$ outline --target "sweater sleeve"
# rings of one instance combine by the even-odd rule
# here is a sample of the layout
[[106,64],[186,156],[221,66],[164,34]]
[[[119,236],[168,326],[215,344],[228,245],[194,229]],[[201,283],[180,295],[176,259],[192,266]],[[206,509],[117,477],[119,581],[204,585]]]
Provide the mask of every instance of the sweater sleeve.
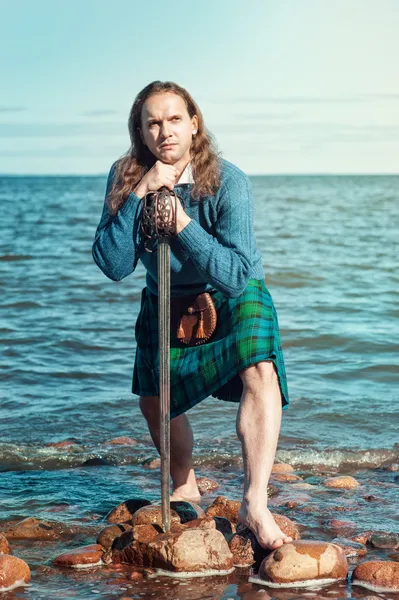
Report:
[[107,200],[115,174],[116,162],[111,168],[108,178],[103,209],[100,221],[96,231],[92,248],[92,255],[95,262],[104,274],[109,278],[115,281],[120,281],[135,270],[138,260],[138,251],[135,242],[138,223],[137,215],[141,205],[141,200],[132,191],[125,202],[116,215],[110,215]]
[[195,220],[191,220],[181,231],[175,239],[182,249],[194,262],[198,271],[208,283],[229,297],[238,297],[244,290],[249,279],[252,266],[251,261],[251,247],[253,236],[253,203],[251,185],[247,176],[241,172],[232,174],[223,182],[217,206],[217,220],[215,226],[215,236],[206,232]]

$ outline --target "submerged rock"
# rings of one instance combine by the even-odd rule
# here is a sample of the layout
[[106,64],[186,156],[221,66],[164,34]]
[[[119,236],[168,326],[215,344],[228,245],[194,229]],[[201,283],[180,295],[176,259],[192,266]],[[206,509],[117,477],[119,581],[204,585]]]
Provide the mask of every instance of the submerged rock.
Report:
[[116,523],[114,524],[129,522],[137,510],[145,506],[151,505],[151,502],[149,500],[142,498],[133,498],[125,501],[118,505],[114,508],[106,515],[105,520],[111,523]]
[[23,585],[29,582],[31,577],[30,569],[27,563],[21,559],[7,554],[0,554],[0,592],[3,592],[7,590],[12,589],[20,585]]
[[295,482],[302,482],[303,480],[301,477],[292,473],[285,473],[281,472],[279,473],[275,473],[271,475],[271,480],[274,482],[288,482],[286,483]]
[[367,589],[377,592],[399,592],[399,563],[391,561],[367,561],[357,566],[352,575],[352,584],[361,586]]
[[120,436],[104,442],[105,445],[137,445],[138,441],[130,437],[126,436]]
[[168,572],[183,573],[201,573],[206,574],[207,571],[215,571],[230,572],[233,567],[233,557],[224,536],[214,528],[196,529],[188,527],[191,523],[187,523],[178,531],[159,535],[149,543],[135,541],[122,550],[115,550],[112,554],[113,564],[126,563],[141,567],[146,567],[164,570]]
[[16,523],[2,532],[7,539],[26,539],[49,540],[58,540],[63,534],[72,532],[71,530],[60,523],[41,520],[32,517],[28,517]]
[[367,549],[365,545],[361,543],[354,542],[354,541],[348,538],[340,537],[336,537],[338,538],[333,539],[331,543],[338,545],[343,548],[344,551],[347,558],[354,557],[364,557],[367,553]]
[[249,581],[267,585],[271,587],[305,587],[316,583],[323,584],[335,582],[346,578],[348,571],[347,559],[342,548],[331,543],[303,540],[286,544],[275,550],[262,561],[257,578],[250,578]]
[[223,496],[218,496],[211,505],[209,505],[205,511],[207,515],[211,516],[226,517],[230,522],[235,524],[238,523],[238,514],[241,504],[241,502],[235,500],[231,500]]
[[78,568],[85,568],[103,565],[102,557],[104,553],[104,548],[99,544],[93,544],[73,549],[56,557],[52,563],[56,566]]
[[272,468],[271,474],[281,473],[292,473],[294,472],[294,468],[290,465],[287,463],[275,463]]
[[399,533],[394,533],[376,532],[371,535],[369,541],[373,546],[377,548],[388,549],[395,549],[399,547]]
[[170,508],[178,514],[180,518],[181,523],[186,523],[186,522],[205,517],[205,512],[199,505],[186,501],[171,501],[170,504]]
[[358,481],[354,478],[350,476],[338,476],[326,479],[323,483],[324,486],[328,488],[339,489],[352,489],[356,488],[360,485]]

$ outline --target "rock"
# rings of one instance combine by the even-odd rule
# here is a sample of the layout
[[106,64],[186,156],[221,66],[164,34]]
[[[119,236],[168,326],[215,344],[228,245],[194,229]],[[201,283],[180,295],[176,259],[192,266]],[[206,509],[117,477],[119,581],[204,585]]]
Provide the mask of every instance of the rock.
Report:
[[227,519],[223,517],[219,517],[215,516],[213,519],[215,523],[216,527],[217,530],[221,532],[224,536],[228,543],[231,539],[236,530],[236,527]]
[[84,467],[89,466],[114,466],[114,463],[110,460],[105,458],[99,457],[94,457],[84,461],[80,466]]
[[316,582],[320,584],[338,581],[346,578],[348,571],[347,559],[342,548],[333,544],[319,541],[302,540],[286,544],[275,550],[264,559],[260,567],[257,578],[249,578],[250,582],[262,583],[271,587],[299,587],[308,586]]
[[324,521],[323,522],[327,527],[332,529],[336,531],[336,532],[340,532],[340,531],[349,533],[353,531],[356,527],[356,523],[352,521],[347,521],[335,519]]
[[111,523],[115,523],[115,524],[128,522],[131,521],[134,514],[137,510],[145,506],[151,505],[151,502],[149,500],[141,498],[132,498],[120,504],[114,508],[106,515],[105,520]]
[[287,463],[275,463],[272,468],[271,474],[281,473],[292,473],[294,472],[294,468],[290,465]]
[[121,536],[124,532],[132,529],[132,525],[125,523],[110,525],[104,528],[99,532],[97,536],[96,543],[101,545],[107,550],[111,548],[113,543],[115,539]]
[[181,523],[186,523],[186,522],[205,517],[205,512],[199,505],[186,501],[171,501],[170,504],[170,508],[173,510],[179,515]]
[[306,482],[300,482],[298,483],[293,483],[291,487],[291,489],[308,490],[313,489],[316,487],[310,483]]
[[112,555],[114,564],[123,563],[132,564],[139,567],[149,567],[164,570],[165,574],[178,573],[196,573],[209,574],[213,571],[228,573],[233,569],[233,558],[226,541],[221,533],[215,529],[201,529],[183,528],[179,531],[159,535],[152,541],[147,544],[136,541],[121,551],[115,550]]
[[198,477],[196,481],[197,481],[197,485],[200,493],[202,495],[204,495],[209,492],[219,488],[220,486],[217,482],[209,478],[205,477]]
[[127,436],[121,436],[112,439],[103,443],[106,445],[136,445],[138,444],[137,440]]
[[339,476],[330,478],[324,480],[323,485],[328,488],[337,489],[354,489],[360,485],[358,481],[354,478],[350,476]]
[[299,540],[301,536],[297,524],[292,520],[285,516],[273,513],[271,513],[276,523],[283,533],[288,536],[292,537],[293,540]]
[[71,446],[75,446],[79,444],[79,441],[75,439],[67,439],[57,442],[50,442],[46,445],[49,447],[63,448],[67,448]]
[[233,557],[233,563],[235,567],[251,567],[256,561],[254,547],[255,543],[254,540],[255,536],[251,532],[246,536],[238,534],[233,535],[229,543],[229,547]]
[[331,543],[338,545],[343,548],[344,551],[347,558],[352,557],[364,557],[367,553],[367,549],[365,545],[360,543],[355,542],[348,538],[338,537],[333,539]]
[[238,514],[241,504],[241,502],[235,500],[231,500],[223,496],[218,496],[211,505],[209,505],[205,511],[207,515],[211,516],[215,516],[224,517],[234,524],[238,523]]
[[271,475],[271,480],[274,482],[301,482],[303,481],[301,477],[292,473],[276,473]]
[[351,540],[365,545],[369,540],[370,539],[373,532],[371,531],[364,531],[366,532],[361,532],[355,535],[350,537]]
[[12,554],[7,538],[2,534],[0,532],[0,553],[5,554]]
[[367,589],[377,592],[399,592],[399,563],[391,561],[370,561],[359,564],[355,569],[352,575],[352,584],[361,586]]
[[138,541],[147,543],[153,540],[158,534],[162,533],[162,529],[158,525],[146,524],[144,525],[139,525],[132,527],[127,531],[123,533],[118,537],[114,539],[111,549],[121,550],[135,541]]
[[55,566],[79,568],[90,568],[88,567],[103,565],[102,557],[104,553],[104,548],[99,544],[93,544],[73,549],[56,557],[53,562]]
[[143,461],[142,465],[144,468],[151,469],[155,469],[160,468],[161,463],[161,459],[158,457],[156,458],[149,458]]
[[376,532],[371,535],[369,541],[375,548],[395,549],[399,547],[399,534],[395,533]]
[[0,554],[0,592],[3,592],[25,584],[29,582],[31,577],[30,569],[27,563],[21,559],[7,554]]
[[[161,506],[157,505],[148,505],[138,509],[133,515],[132,520],[133,525],[155,524],[162,528],[162,510]],[[175,511],[171,509],[170,512],[170,523],[171,527],[174,523],[181,523],[179,515]]]
[[68,529],[59,523],[40,520],[33,517],[28,517],[19,522],[2,532],[7,539],[26,539],[49,540],[58,540],[62,534],[68,532]]

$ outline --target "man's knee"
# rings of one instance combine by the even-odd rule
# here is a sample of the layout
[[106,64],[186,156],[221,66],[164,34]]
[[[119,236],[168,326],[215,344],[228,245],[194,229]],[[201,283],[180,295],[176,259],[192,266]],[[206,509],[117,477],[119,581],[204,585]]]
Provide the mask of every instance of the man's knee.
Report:
[[278,384],[276,369],[274,363],[271,361],[262,361],[253,365],[239,372],[240,377],[243,383],[244,389],[254,391],[267,390]]
[[139,402],[139,406],[141,411],[143,415],[147,421],[155,421],[155,420],[159,421],[159,417],[160,403],[159,397],[155,396],[141,396]]

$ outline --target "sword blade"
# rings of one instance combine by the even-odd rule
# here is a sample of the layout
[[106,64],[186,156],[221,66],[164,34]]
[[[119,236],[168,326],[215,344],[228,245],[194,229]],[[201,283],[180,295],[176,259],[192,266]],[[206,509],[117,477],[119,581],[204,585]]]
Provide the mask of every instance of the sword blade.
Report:
[[158,295],[159,340],[160,368],[159,388],[160,394],[160,446],[161,468],[161,488],[162,522],[164,532],[168,532],[170,528],[170,240],[166,238],[158,238]]

